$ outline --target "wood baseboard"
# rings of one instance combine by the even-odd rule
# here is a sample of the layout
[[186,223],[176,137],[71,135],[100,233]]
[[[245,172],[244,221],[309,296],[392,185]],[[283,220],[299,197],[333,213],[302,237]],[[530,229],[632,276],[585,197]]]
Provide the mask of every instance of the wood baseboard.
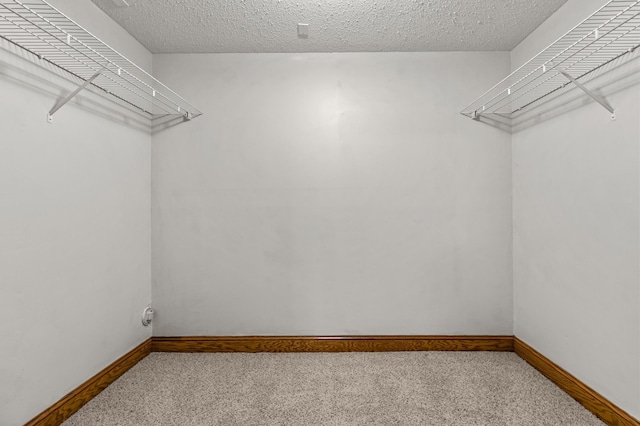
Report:
[[282,337],[270,336],[210,337],[199,337],[153,337],[152,352],[247,352],[251,353],[260,352],[374,352],[397,351],[513,351],[513,336],[324,336],[320,337],[300,336],[286,336]]
[[59,425],[67,419],[98,394],[151,352],[152,343],[152,339],[150,338],[108,366],[74,390],[65,396],[55,404],[24,425],[26,426],[55,426]]
[[516,337],[514,339],[514,352],[535,368],[569,395],[602,420],[609,426],[640,426],[640,422],[595,391],[524,342]]
[[419,351],[501,351],[514,352],[610,426],[640,426],[640,422],[615,405],[518,338],[511,336],[327,336],[317,337],[303,336],[235,336],[231,337],[154,337],[147,340],[120,358],[30,421],[24,426],[50,426],[59,425],[81,408],[85,404],[151,352],[354,352]]

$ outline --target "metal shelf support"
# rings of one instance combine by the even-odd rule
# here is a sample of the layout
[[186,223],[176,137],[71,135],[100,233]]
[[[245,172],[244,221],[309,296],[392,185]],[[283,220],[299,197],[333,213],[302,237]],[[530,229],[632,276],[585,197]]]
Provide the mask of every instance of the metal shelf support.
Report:
[[48,122],[52,122],[54,114],[79,93],[90,85],[97,89],[98,93],[127,108],[140,113],[151,120],[162,119],[167,116],[182,117],[188,120],[199,116],[203,113],[179,95],[54,7],[46,0],[0,0],[0,38],[22,48],[33,62],[48,66],[52,65],[63,71],[62,76],[68,80],[80,84],[76,90],[53,107],[47,116]]
[[91,77],[82,84],[74,91],[61,101],[57,103],[47,115],[47,119],[48,123],[53,123],[53,115],[61,108],[83,90],[88,86],[99,76],[103,73],[105,69],[103,68],[97,72]]
[[[606,4],[495,85],[463,109],[462,114],[476,121],[487,121],[480,119],[498,116],[507,119],[509,130],[517,129],[526,123],[535,123],[534,117],[546,115],[550,110],[564,104],[562,97],[576,87],[605,108],[615,120],[615,110],[603,96],[595,90],[585,88],[586,83],[593,82],[603,88],[614,83],[620,74],[616,72],[609,74],[612,78],[599,78],[633,61],[638,60],[637,48],[640,47],[640,0],[609,0]],[[573,102],[576,97],[566,96],[567,102]]]
[[588,89],[564,70],[560,68],[556,69],[562,74],[580,89],[586,94],[601,105],[611,113],[611,118],[615,120],[615,110],[604,97],[597,94],[593,92]]

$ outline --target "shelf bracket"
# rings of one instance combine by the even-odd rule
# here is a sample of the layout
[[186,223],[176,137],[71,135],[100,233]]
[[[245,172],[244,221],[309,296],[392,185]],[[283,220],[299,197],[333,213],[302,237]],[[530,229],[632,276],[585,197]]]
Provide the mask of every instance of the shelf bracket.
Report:
[[616,117],[614,108],[612,107],[604,97],[597,94],[593,92],[588,89],[569,74],[564,70],[558,67],[556,67],[557,70],[591,98],[597,102],[611,113],[612,120],[615,120]]
[[105,71],[104,67],[98,71],[91,77],[78,87],[75,91],[70,94],[64,99],[56,104],[51,111],[47,114],[47,122],[52,124],[53,120],[53,115],[61,108],[79,93],[83,90]]

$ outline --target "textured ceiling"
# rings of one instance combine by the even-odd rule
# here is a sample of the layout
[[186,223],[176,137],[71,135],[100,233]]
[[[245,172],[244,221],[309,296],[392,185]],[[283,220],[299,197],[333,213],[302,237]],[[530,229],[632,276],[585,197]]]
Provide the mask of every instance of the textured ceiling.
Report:
[[[275,52],[400,51],[433,51],[510,50],[568,0],[127,0],[130,7],[117,7],[113,0],[92,0],[153,53]],[[308,38],[298,37],[297,23],[309,23]]]

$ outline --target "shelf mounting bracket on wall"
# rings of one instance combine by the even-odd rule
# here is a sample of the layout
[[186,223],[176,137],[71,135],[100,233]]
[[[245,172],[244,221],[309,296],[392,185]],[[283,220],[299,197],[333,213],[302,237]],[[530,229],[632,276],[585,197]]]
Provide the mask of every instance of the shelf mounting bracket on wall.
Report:
[[80,92],[84,90],[103,96],[132,111],[136,112],[149,119],[151,125],[156,119],[163,123],[174,120],[187,121],[203,114],[198,109],[143,69],[129,60],[54,7],[46,0],[0,0],[0,47],[4,47],[4,40],[23,49],[27,58],[77,85],[75,91],[55,105],[46,118],[51,123],[53,115]]
[[57,103],[47,115],[47,121],[52,124],[53,121],[53,115],[61,108],[89,85],[106,70],[102,68],[91,77],[82,84],[74,91],[61,101]]
[[[608,110],[615,120],[615,111],[604,95],[604,90],[614,90],[614,85],[623,84],[626,75],[638,72],[630,64],[640,58],[637,50],[640,45],[640,0],[609,0],[599,9],[476,99],[463,110],[462,114],[474,120],[495,126],[507,131],[517,131],[527,126],[535,124],[555,110],[560,111],[565,110],[587,95]],[[568,94],[575,90],[576,94]]]
[[588,89],[564,70],[558,67],[557,70],[574,84],[581,90],[590,97],[601,105],[611,113],[611,117],[614,121],[615,117],[615,110],[604,97],[597,94],[593,92]]

